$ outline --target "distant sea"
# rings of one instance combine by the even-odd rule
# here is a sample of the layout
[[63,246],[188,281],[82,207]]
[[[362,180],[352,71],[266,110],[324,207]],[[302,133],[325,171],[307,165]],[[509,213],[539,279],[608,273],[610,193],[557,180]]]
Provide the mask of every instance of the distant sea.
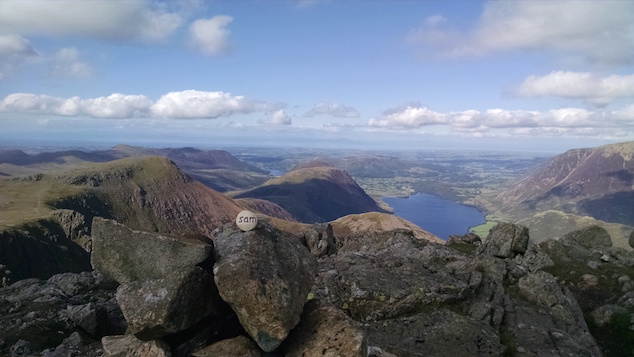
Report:
[[437,236],[442,239],[447,240],[450,235],[456,234],[461,235],[466,234],[471,227],[476,226],[485,222],[485,218],[481,212],[474,208],[463,205],[434,195],[423,193],[418,193],[407,198],[393,197],[383,197],[382,200],[392,208],[396,216],[403,218],[419,226],[423,229]]

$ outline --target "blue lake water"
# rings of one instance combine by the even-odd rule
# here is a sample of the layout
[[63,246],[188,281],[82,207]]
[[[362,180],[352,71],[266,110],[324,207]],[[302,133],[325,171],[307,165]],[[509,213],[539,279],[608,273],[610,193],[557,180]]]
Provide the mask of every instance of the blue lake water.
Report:
[[455,202],[432,195],[423,193],[418,193],[407,198],[391,197],[383,197],[382,200],[392,208],[396,216],[403,218],[419,226],[423,229],[445,240],[451,235],[456,234],[462,235],[467,233],[469,228],[484,223],[485,217],[477,209],[459,204]]

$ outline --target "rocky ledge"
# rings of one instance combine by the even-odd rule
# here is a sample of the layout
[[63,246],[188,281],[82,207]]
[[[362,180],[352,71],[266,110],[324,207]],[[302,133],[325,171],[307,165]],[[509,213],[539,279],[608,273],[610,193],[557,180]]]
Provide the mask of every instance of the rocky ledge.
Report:
[[399,229],[383,233],[337,237],[327,225],[315,225],[301,239],[279,231],[264,222],[251,232],[242,232],[229,225],[217,230],[209,240],[177,237],[134,231],[113,221],[95,218],[92,225],[92,272],[58,274],[47,280],[24,279],[0,290],[0,356],[333,356],[571,356],[632,355],[634,346],[634,253],[613,247],[609,235],[600,227],[592,227],[537,245],[529,245],[529,230],[513,224],[498,224],[484,241],[473,235],[451,238],[446,245],[417,239],[411,231]]

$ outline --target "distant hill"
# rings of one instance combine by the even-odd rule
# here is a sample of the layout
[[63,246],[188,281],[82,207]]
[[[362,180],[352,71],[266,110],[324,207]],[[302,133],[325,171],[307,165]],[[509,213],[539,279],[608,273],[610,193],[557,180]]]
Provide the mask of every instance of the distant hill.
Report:
[[313,162],[299,166],[280,177],[273,178],[262,185],[251,190],[238,194],[234,198],[256,198],[268,200],[277,204],[289,212],[298,220],[306,223],[327,222],[349,214],[369,212],[385,212],[371,197],[367,195],[345,171],[331,167],[324,163],[317,163]]
[[634,225],[634,141],[592,148],[571,150],[552,159],[518,180],[511,183],[491,199],[512,217],[525,217],[532,214],[549,210],[556,210],[577,215],[593,217],[608,222]]
[[19,223],[24,220],[38,218],[57,208],[69,209],[82,213],[89,220],[95,216],[114,219],[134,229],[179,234],[201,234],[208,235],[217,227],[232,221],[240,209],[235,203],[216,191],[194,180],[181,171],[172,161],[163,157],[136,157],[91,165],[61,173],[42,174],[34,176],[3,179],[3,199],[2,203],[3,225]]
[[139,147],[121,144],[108,150],[87,152],[76,150],[40,153],[33,156],[19,150],[10,150],[0,151],[0,176],[17,176],[65,170],[92,163],[106,162],[124,158],[133,157],[164,156],[176,163],[181,170],[206,185],[220,192],[250,188],[262,184],[271,177],[267,172],[239,160],[228,152],[221,150],[203,150],[189,147],[181,148],[164,148],[160,149]]

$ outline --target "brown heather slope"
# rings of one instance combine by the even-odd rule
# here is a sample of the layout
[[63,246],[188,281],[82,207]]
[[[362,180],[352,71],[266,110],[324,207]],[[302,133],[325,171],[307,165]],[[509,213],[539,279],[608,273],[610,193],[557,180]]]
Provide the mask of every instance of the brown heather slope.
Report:
[[280,177],[273,178],[262,185],[251,190],[238,194],[235,198],[256,198],[268,200],[277,204],[289,212],[299,221],[307,223],[328,222],[349,214],[369,212],[386,212],[378,206],[376,201],[366,194],[358,185],[345,171],[328,166],[326,164],[313,162],[300,166]]
[[53,181],[72,187],[75,193],[49,200],[47,204],[53,207],[71,209],[83,214],[90,220],[94,215],[114,219],[134,229],[182,235],[189,234],[197,234],[210,235],[215,228],[234,220],[240,209],[235,203],[221,194],[184,174],[172,161],[163,157],[144,157],[140,158],[128,158],[69,171],[52,177]]
[[384,233],[400,229],[412,231],[413,235],[418,239],[440,244],[446,243],[441,239],[410,222],[394,215],[376,212],[369,212],[371,213],[356,214],[345,216],[331,222],[333,229],[333,234],[337,237],[356,236],[366,234],[370,235]]
[[590,216],[603,221],[630,225],[634,225],[634,163],[634,141],[586,149],[576,149],[557,156],[527,175],[516,181],[511,183],[504,189],[488,199],[492,206],[514,218],[521,219],[536,213],[551,210],[558,210],[568,213],[584,216]]

